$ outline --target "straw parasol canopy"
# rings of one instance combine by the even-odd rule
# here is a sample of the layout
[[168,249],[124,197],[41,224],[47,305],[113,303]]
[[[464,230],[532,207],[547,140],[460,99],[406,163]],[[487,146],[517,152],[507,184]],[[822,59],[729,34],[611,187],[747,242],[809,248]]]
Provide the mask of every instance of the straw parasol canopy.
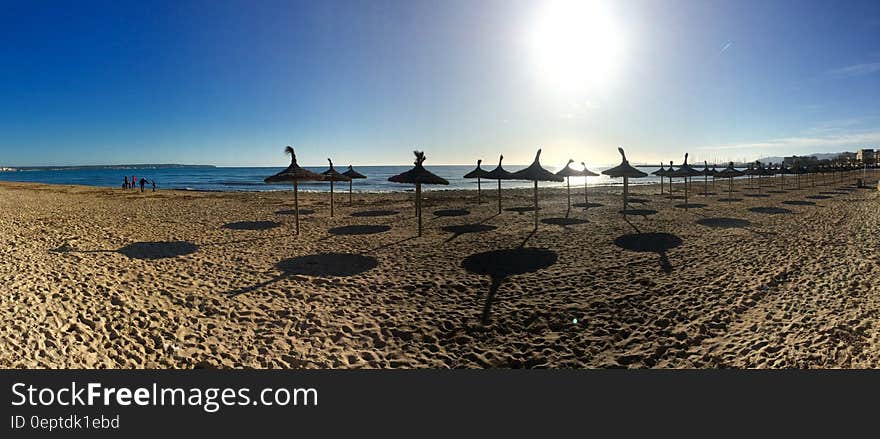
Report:
[[426,158],[423,151],[413,151],[415,158],[414,167],[407,171],[389,178],[389,182],[412,184],[416,185],[416,214],[418,217],[418,235],[422,236],[421,188],[422,184],[449,185],[448,181],[430,172],[423,167],[423,163]]
[[366,179],[366,176],[358,172],[353,169],[352,165],[349,165],[347,170],[341,174],[349,177],[349,205],[352,206],[352,181],[355,179]]
[[589,209],[588,192],[588,183],[587,179],[592,176],[594,177],[599,175],[587,169],[585,162],[581,162],[583,169],[580,174],[584,176],[584,185],[585,205],[585,209]]
[[668,171],[664,168],[664,165],[661,161],[661,165],[659,169],[651,173],[653,175],[659,176],[661,179],[661,195],[665,194],[664,193],[664,183],[663,179],[666,175]]
[[513,179],[528,180],[534,182],[534,210],[535,230],[538,226],[538,181],[551,181],[560,182],[564,181],[563,177],[557,175],[541,167],[539,160],[542,149],[538,149],[533,163],[526,168],[515,172],[511,175]]
[[498,212],[500,215],[502,206],[501,197],[501,180],[508,180],[513,179],[511,173],[502,168],[503,155],[500,155],[499,162],[498,166],[494,169],[488,172],[485,178],[490,179],[494,179],[498,181]]
[[693,168],[687,163],[688,153],[685,153],[684,160],[683,164],[679,166],[680,167],[669,175],[676,177],[681,177],[685,179],[685,208],[687,211],[688,205],[688,179],[691,177],[701,175],[701,172]]
[[569,166],[575,161],[570,158],[567,163],[561,170],[556,173],[557,176],[564,177],[566,181],[567,194],[568,202],[568,209],[570,212],[571,206],[570,178],[570,176],[580,176],[584,175],[582,171],[573,169]]
[[469,179],[477,178],[478,187],[478,204],[481,204],[481,179],[486,178],[489,173],[481,168],[481,164],[482,160],[481,159],[477,161],[477,167],[473,170],[462,177]]
[[701,175],[705,176],[704,177],[704,194],[703,192],[704,197],[709,195],[708,194],[708,177],[713,175],[712,173],[713,171],[709,169],[707,161],[704,161],[704,169],[700,171]]
[[325,176],[325,180],[330,181],[330,204],[331,212],[330,216],[333,217],[334,215],[334,181],[346,181],[350,182],[351,178],[335,170],[333,166],[332,160],[328,158],[330,168],[321,174]]
[[741,176],[746,174],[741,171],[735,169],[731,161],[726,168],[721,171],[717,172],[716,176],[720,178],[728,178],[729,182],[729,188],[728,203],[732,202],[732,178]]
[[325,181],[325,176],[305,169],[298,165],[294,149],[290,146],[286,146],[285,152],[291,156],[291,164],[284,170],[272,176],[265,178],[264,182],[268,183],[293,182],[294,188],[296,235],[298,235],[300,230],[299,225],[298,190],[298,184],[302,181]]
[[618,150],[622,158],[621,164],[617,166],[601,172],[613,178],[623,177],[624,190],[623,195],[623,212],[625,212],[627,208],[628,199],[628,178],[639,178],[646,177],[647,174],[634,168],[629,164],[622,147],[619,147]]

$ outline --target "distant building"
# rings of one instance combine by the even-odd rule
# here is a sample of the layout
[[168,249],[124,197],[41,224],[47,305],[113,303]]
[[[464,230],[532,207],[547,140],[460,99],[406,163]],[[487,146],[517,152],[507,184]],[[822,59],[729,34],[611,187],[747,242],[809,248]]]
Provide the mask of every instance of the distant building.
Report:
[[789,167],[791,167],[798,163],[801,166],[812,166],[817,164],[818,160],[816,156],[798,156],[793,156],[783,158],[783,164]]
[[856,154],[856,160],[863,163],[872,164],[875,162],[875,151],[872,149],[859,149]]
[[856,153],[850,152],[843,152],[838,155],[837,160],[841,162],[848,162],[855,161],[856,159]]

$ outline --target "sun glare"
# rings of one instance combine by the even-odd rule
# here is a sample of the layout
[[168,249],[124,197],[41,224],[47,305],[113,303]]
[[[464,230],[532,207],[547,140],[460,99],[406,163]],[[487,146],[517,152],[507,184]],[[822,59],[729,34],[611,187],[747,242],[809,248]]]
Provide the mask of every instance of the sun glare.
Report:
[[623,35],[617,23],[604,4],[598,1],[582,0],[555,0],[543,5],[537,16],[529,43],[532,54],[530,59],[538,70],[539,76],[551,86],[559,88],[566,92],[594,90],[609,86],[620,66],[623,46]]

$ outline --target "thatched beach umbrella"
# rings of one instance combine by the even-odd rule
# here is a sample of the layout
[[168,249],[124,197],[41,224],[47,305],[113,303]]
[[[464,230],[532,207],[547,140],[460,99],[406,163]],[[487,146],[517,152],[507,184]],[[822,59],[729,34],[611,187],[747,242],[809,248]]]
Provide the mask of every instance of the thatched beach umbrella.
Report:
[[664,168],[664,165],[661,161],[661,167],[657,170],[651,173],[653,175],[660,176],[661,180],[661,197],[664,193],[664,182],[663,178],[665,177],[667,172]]
[[358,172],[353,169],[352,165],[348,165],[348,170],[342,173],[344,175],[349,178],[349,205],[352,206],[352,183],[354,179],[366,179],[366,176]]
[[489,173],[481,168],[481,164],[482,160],[477,160],[477,167],[472,171],[464,175],[464,177],[469,179],[476,178],[478,186],[478,204],[481,204],[481,179],[486,177]]
[[743,173],[748,176],[748,188],[751,189],[753,188],[753,178],[756,174],[756,172],[751,163],[747,165],[747,169]]
[[517,179],[533,181],[534,183],[534,210],[535,230],[538,226],[538,181],[553,181],[560,182],[564,181],[563,177],[557,175],[541,167],[539,160],[542,149],[538,149],[536,156],[532,164],[526,168],[516,172],[512,173],[512,178]]
[[621,146],[618,150],[622,158],[621,164],[608,170],[602,171],[602,173],[611,177],[614,178],[622,177],[624,189],[623,194],[623,209],[622,214],[626,212],[628,201],[628,178],[639,178],[646,177],[647,174],[634,168],[629,163]]
[[293,182],[294,190],[294,198],[295,202],[294,209],[295,214],[296,234],[298,235],[300,230],[299,223],[298,192],[298,184],[302,181],[325,181],[324,176],[305,169],[299,166],[297,162],[294,150],[291,146],[287,146],[284,151],[291,156],[291,164],[284,170],[272,176],[265,178],[264,182],[268,183]]
[[583,169],[580,174],[584,176],[584,188],[585,204],[585,208],[589,209],[588,192],[588,183],[587,179],[592,176],[594,177],[599,175],[587,169],[585,162],[581,162]]
[[501,188],[501,180],[508,180],[512,179],[512,173],[511,173],[502,168],[503,155],[501,155],[499,159],[499,163],[497,167],[491,171],[488,172],[485,178],[490,179],[494,179],[498,181],[498,212],[500,215],[502,209]]
[[708,197],[708,177],[712,175],[712,171],[708,168],[708,164],[707,161],[704,161],[704,169],[700,171],[701,175],[705,176],[704,177],[704,191],[703,195]]
[[717,172],[717,177],[722,178],[728,178],[729,182],[729,186],[728,203],[732,202],[732,181],[734,177],[738,177],[746,174],[741,171],[735,169],[732,162],[730,162],[726,169]]
[[332,161],[329,157],[328,159],[330,168],[321,174],[325,176],[325,180],[330,181],[330,209],[331,213],[330,216],[333,217],[334,215],[334,181],[346,181],[351,182],[351,178],[341,173],[337,172],[333,166]]
[[684,178],[685,182],[685,208],[687,211],[688,205],[688,179],[691,177],[701,175],[701,173],[687,164],[688,153],[686,153],[684,157],[684,161],[682,165],[680,165],[678,169],[674,171],[671,175]]
[[570,166],[575,160],[569,159],[568,163],[561,170],[556,173],[557,176],[564,177],[566,181],[567,194],[568,202],[568,209],[570,212],[571,206],[570,178],[570,176],[579,176],[583,175],[582,171],[576,170],[571,168]]
[[418,236],[422,235],[421,189],[421,184],[430,184],[449,185],[448,181],[426,170],[423,166],[425,158],[424,152],[418,151],[414,151],[415,159],[415,167],[405,172],[391,177],[387,180],[397,183],[415,184],[416,188],[416,213],[418,217]]

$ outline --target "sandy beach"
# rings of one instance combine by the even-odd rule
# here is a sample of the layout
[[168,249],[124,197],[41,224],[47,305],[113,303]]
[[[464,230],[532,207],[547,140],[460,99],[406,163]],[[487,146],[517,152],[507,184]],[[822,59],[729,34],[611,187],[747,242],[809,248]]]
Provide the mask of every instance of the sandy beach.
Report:
[[[11,368],[534,368],[654,367],[665,368],[756,368],[879,367],[880,359],[880,298],[878,254],[880,215],[876,190],[854,188],[851,180],[813,187],[806,176],[799,191],[792,176],[780,192],[777,179],[758,197],[739,180],[734,186],[736,202],[725,203],[727,182],[718,181],[715,195],[690,195],[695,208],[685,210],[660,195],[659,185],[633,188],[633,207],[643,215],[620,215],[620,188],[596,188],[589,199],[600,206],[566,209],[565,189],[541,190],[541,228],[532,235],[532,212],[496,211],[495,190],[485,190],[483,204],[476,205],[476,191],[425,191],[425,233],[417,238],[411,193],[355,194],[351,208],[346,194],[337,193],[336,217],[329,218],[328,193],[301,193],[302,235],[293,236],[292,192],[244,193],[140,192],[88,187],[0,183],[2,275],[0,367]],[[504,208],[531,206],[531,190],[504,190]],[[573,189],[574,202],[583,202],[582,188]]]

